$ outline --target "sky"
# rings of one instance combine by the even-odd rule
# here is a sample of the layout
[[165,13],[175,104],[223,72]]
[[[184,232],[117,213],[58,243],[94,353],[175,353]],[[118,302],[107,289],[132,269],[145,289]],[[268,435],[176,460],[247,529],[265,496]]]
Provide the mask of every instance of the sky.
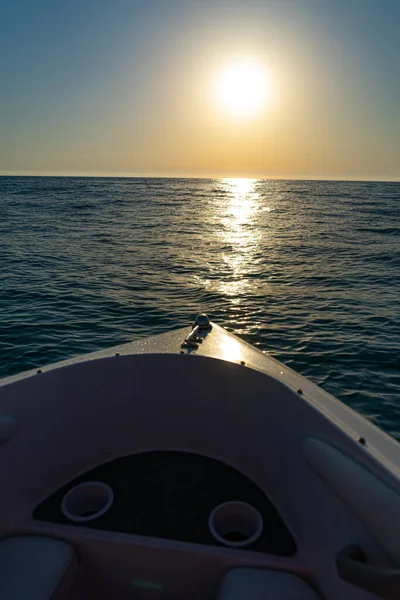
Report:
[[[315,179],[400,180],[400,0],[68,0],[6,0],[2,5],[0,24],[0,174],[220,177],[246,177]],[[250,68],[263,81],[260,88],[247,75]],[[230,72],[239,73],[231,86],[225,83]],[[246,106],[235,110],[235,102],[244,101]]]

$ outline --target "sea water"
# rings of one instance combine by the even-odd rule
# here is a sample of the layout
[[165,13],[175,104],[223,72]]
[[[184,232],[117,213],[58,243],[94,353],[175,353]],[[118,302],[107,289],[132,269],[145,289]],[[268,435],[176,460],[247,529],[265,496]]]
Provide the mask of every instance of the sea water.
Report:
[[190,324],[196,313],[205,312],[217,323],[311,379],[400,439],[400,183],[223,179],[0,177],[0,373],[2,377],[81,354]]

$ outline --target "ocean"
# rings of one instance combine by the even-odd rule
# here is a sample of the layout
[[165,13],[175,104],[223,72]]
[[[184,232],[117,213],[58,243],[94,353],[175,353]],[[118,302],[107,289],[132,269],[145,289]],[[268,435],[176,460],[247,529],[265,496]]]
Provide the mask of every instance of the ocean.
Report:
[[400,440],[400,183],[213,179],[0,177],[0,377],[190,324],[196,314],[203,311],[222,326],[306,376]]

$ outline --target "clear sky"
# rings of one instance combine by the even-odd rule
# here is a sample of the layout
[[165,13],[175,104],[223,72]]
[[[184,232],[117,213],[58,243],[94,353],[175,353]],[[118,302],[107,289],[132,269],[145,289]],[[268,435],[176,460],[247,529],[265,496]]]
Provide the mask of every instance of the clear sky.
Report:
[[320,178],[400,180],[400,0],[6,0],[2,4],[0,23],[0,174],[62,174]]

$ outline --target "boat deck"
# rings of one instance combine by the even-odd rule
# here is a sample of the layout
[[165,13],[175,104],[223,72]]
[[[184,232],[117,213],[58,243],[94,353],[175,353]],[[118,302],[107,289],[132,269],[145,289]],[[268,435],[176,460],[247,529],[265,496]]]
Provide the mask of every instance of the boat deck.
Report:
[[114,503],[106,513],[93,521],[85,521],[85,527],[209,545],[220,545],[211,534],[208,527],[208,516],[217,505],[233,500],[245,502],[255,507],[261,514],[264,524],[262,535],[245,549],[283,556],[291,556],[297,551],[293,538],[273,505],[261,490],[246,476],[221,461],[192,453],[171,451],[167,452],[154,451],[120,458],[100,466],[73,480],[43,502],[33,513],[36,520],[65,524],[71,524],[61,511],[62,498],[76,485],[89,481],[100,481],[109,485],[114,490]]

